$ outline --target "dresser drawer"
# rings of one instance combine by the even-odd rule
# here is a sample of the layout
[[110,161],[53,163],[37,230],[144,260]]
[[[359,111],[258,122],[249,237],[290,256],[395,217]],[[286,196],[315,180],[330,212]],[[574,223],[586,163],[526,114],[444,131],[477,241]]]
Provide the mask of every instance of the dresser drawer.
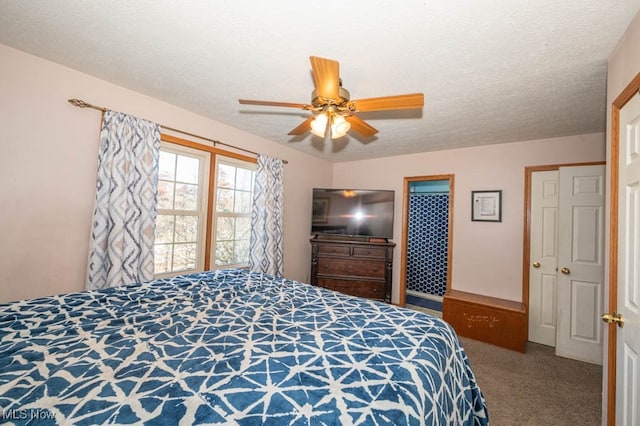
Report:
[[318,278],[318,286],[337,291],[346,294],[361,297],[376,299],[384,299],[385,295],[385,283],[382,281],[377,282],[377,281],[372,282],[327,278]]
[[386,249],[382,247],[359,247],[355,246],[357,247],[353,247],[353,257],[362,257],[386,259]]
[[379,278],[383,279],[385,276],[385,262],[383,261],[359,260],[354,258],[348,259],[325,258],[319,257],[318,260],[318,274],[358,276],[366,277]]
[[318,246],[318,254],[328,254],[337,255],[350,256],[350,247],[348,246],[336,244],[323,244]]

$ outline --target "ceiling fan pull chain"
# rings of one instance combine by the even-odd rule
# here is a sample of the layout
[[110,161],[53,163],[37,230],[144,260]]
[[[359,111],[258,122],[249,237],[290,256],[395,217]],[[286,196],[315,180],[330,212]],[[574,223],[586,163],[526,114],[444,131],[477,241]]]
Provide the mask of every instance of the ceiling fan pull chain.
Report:
[[325,129],[325,143],[329,142],[332,138],[332,132],[333,114],[331,113],[327,113],[327,121]]

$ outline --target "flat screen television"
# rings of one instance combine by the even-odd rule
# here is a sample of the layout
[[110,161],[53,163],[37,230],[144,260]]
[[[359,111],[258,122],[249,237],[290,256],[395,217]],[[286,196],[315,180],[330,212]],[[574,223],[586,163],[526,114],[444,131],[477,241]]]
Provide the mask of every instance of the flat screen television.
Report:
[[313,189],[311,234],[357,236],[392,239],[393,235],[394,203],[394,190],[343,189],[315,188]]

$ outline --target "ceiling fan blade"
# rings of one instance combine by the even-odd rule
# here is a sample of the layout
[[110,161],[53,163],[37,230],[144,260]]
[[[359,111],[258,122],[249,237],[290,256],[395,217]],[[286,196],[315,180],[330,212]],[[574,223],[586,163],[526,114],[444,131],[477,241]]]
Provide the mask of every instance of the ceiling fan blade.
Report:
[[291,103],[270,101],[250,100],[243,99],[239,99],[239,104],[252,105],[272,106],[283,107],[287,107],[307,110],[313,107],[311,105],[296,103]]
[[292,130],[287,134],[292,135],[300,135],[306,132],[311,129],[311,123],[315,117],[311,116],[298,126]]
[[317,95],[320,97],[328,99],[339,99],[339,63],[333,60],[312,56],[310,58],[313,77]]
[[351,124],[351,130],[353,130],[365,137],[369,137],[375,135],[379,131],[371,126],[359,117],[355,115],[344,115],[345,120]]
[[348,102],[348,106],[351,111],[358,111],[362,112],[386,110],[421,108],[424,106],[424,95],[421,93],[416,93],[414,94],[408,94],[355,100]]

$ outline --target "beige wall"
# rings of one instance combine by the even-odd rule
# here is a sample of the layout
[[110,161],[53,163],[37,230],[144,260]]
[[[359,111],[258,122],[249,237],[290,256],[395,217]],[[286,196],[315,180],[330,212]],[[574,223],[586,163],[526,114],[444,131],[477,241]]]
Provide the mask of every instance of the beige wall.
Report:
[[72,107],[66,99],[76,98],[155,121],[173,127],[288,160],[289,164],[285,166],[285,276],[303,281],[308,277],[310,249],[308,244],[312,186],[331,186],[332,165],[327,162],[112,84],[4,46],[0,44],[0,142],[2,149],[0,160],[0,292],[0,302],[82,290],[84,286],[90,225],[94,197],[100,112]]
[[[622,91],[640,71],[640,13],[633,20],[609,58],[608,64],[607,87],[607,116],[606,149],[607,162],[611,163],[611,106],[614,100],[619,96]],[[607,402],[608,360],[607,356],[608,336],[605,332],[604,351],[603,376],[603,424],[606,424],[607,414],[606,410]],[[610,249],[609,242],[609,229],[607,228],[605,255],[607,260],[605,267],[605,306],[609,302],[609,284],[608,280],[609,272],[608,262]],[[611,193],[607,194],[607,202],[609,205]],[[608,167],[607,172],[609,177],[610,170]],[[607,224],[610,219],[607,215]]]
[[[85,274],[90,220],[95,186],[96,155],[99,126],[99,111],[77,109],[65,101],[74,97],[247,148],[289,160],[285,170],[285,276],[306,282],[309,268],[308,225],[312,187],[342,186],[395,189],[396,197],[394,239],[400,248],[403,177],[455,173],[455,201],[453,279],[453,288],[514,300],[521,300],[523,182],[524,166],[604,160],[604,134],[597,134],[443,151],[332,165],[283,146],[73,70],[0,45],[3,77],[0,81],[0,142],[4,146],[0,162],[0,177],[4,183],[0,188],[0,301],[82,290]],[[503,189],[503,223],[470,222],[470,190]],[[395,254],[394,283],[394,302],[398,294],[400,249]]]
[[[603,133],[567,137],[434,152],[338,164],[334,168],[334,186],[341,187],[392,189],[396,191],[394,237],[397,247],[394,255],[393,300],[398,301],[400,266],[402,223],[403,182],[405,177],[455,174],[452,279],[452,288],[459,290],[517,301],[522,301],[522,264],[524,200],[524,167],[529,166],[597,161],[603,161],[605,157],[605,142]],[[503,218],[501,223],[471,222],[471,190],[503,190]]]

